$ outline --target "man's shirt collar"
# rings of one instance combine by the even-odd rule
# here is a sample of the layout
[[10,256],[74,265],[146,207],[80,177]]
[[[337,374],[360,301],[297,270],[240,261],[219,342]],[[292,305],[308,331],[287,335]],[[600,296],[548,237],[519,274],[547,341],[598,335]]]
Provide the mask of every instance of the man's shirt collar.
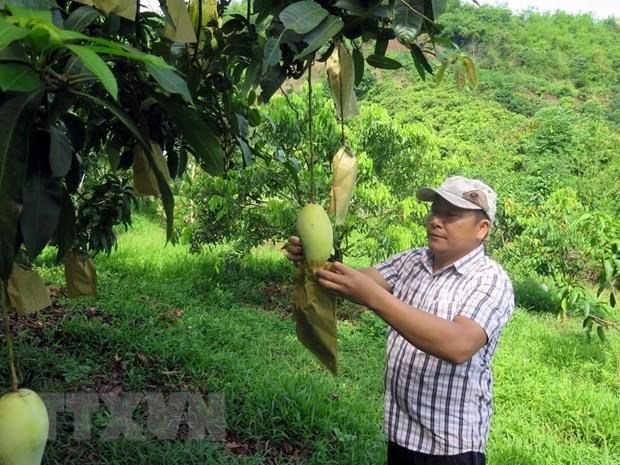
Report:
[[484,255],[485,255],[484,244],[481,244],[469,253],[450,265],[434,273],[433,272],[433,255],[431,250],[428,247],[425,254],[422,254],[422,264],[427,271],[432,275],[441,273],[447,269],[453,267],[459,274],[463,275],[467,274]]

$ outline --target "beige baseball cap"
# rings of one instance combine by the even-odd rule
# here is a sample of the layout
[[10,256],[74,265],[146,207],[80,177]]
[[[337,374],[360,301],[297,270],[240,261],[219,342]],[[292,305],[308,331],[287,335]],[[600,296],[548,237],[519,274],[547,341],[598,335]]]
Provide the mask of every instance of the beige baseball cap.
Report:
[[493,224],[496,212],[497,196],[494,190],[480,180],[458,176],[448,177],[438,188],[423,187],[417,191],[417,199],[424,201],[433,201],[438,195],[450,203],[460,208],[482,210],[486,213]]

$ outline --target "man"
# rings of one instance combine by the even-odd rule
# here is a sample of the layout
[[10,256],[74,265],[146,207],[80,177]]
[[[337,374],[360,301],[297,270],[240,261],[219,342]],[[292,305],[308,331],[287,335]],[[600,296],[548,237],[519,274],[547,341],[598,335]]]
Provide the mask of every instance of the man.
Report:
[[[403,252],[372,268],[356,270],[336,262],[331,269],[316,271],[319,283],[343,297],[370,308],[389,324],[385,378],[385,431],[388,441],[388,464],[464,464],[484,464],[492,408],[491,361],[502,329],[514,309],[514,298],[511,281],[501,267],[485,255],[483,243],[495,218],[497,194],[481,181],[456,176],[448,178],[438,189],[424,188],[416,192],[419,200],[433,202],[427,222],[428,247]],[[302,250],[299,238],[289,237],[288,257],[295,262],[302,259]]]

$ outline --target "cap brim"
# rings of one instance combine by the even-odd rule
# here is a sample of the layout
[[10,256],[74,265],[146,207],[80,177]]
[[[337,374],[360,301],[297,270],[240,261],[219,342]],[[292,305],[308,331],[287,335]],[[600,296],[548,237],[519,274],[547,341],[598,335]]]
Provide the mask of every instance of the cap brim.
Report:
[[441,189],[427,188],[421,188],[416,193],[417,198],[422,201],[434,201],[438,195],[451,204],[464,209],[479,210],[483,210],[481,207],[450,192]]

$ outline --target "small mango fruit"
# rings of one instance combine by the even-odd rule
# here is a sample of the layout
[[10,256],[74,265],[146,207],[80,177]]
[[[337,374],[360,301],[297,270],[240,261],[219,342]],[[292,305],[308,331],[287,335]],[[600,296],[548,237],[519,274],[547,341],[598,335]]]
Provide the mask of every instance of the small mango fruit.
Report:
[[49,420],[46,406],[36,393],[27,389],[19,389],[18,391],[8,393],[0,398],[0,465],[40,465],[49,433]]
[[325,261],[330,257],[333,246],[333,229],[329,217],[323,208],[317,204],[311,203],[304,206],[297,216],[297,231],[303,246],[304,258],[308,263]]

